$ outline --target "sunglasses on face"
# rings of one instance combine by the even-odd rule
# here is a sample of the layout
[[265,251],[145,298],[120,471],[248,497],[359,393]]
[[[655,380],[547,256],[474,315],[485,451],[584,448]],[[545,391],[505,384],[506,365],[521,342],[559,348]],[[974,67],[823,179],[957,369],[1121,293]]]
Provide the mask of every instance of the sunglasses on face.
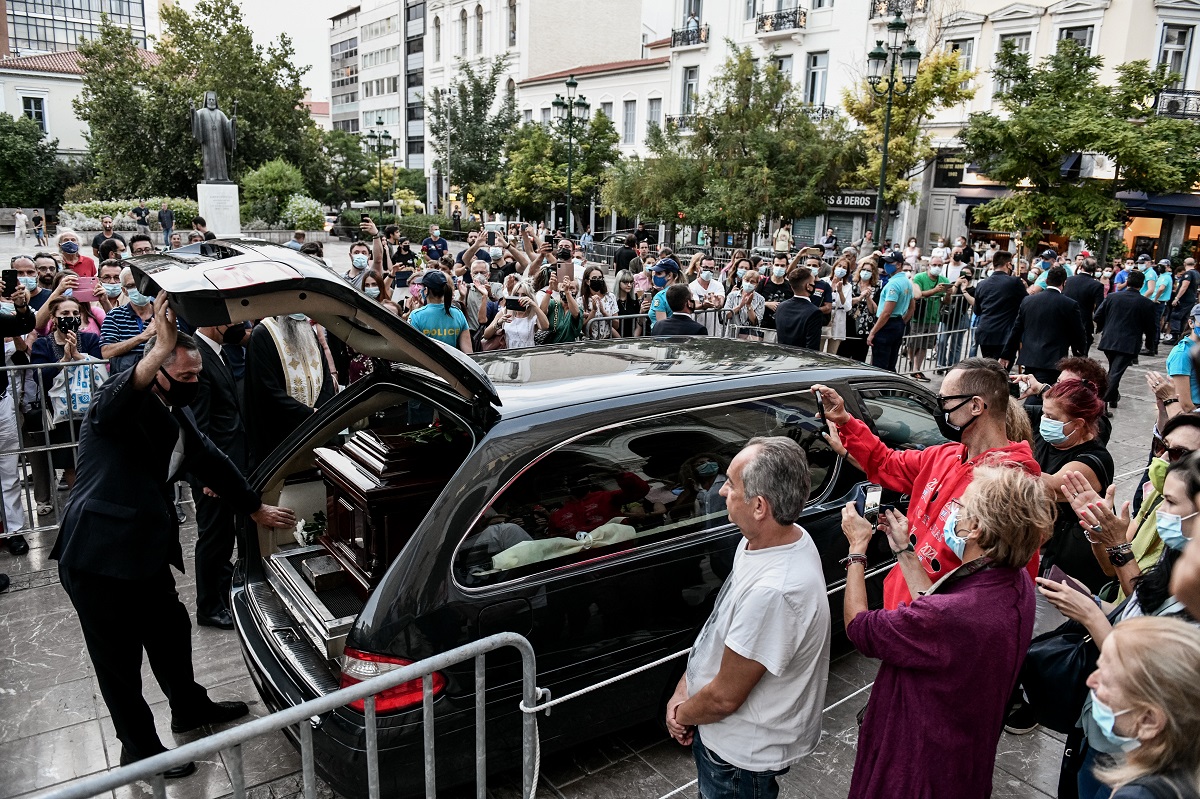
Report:
[[1153,449],[1156,457],[1162,457],[1174,464],[1189,454],[1192,450],[1179,446],[1169,446],[1165,439],[1155,432],[1153,439]]
[[[953,411],[964,405],[977,395],[966,394],[960,395],[945,395],[937,394],[936,399],[939,409],[944,412],[949,411]],[[952,407],[947,407],[947,401],[962,400]]]

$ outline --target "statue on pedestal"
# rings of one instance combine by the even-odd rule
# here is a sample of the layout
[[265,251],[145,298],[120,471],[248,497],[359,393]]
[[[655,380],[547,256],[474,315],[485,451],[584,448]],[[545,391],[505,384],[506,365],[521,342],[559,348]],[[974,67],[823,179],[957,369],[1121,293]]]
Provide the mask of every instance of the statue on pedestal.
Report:
[[216,91],[207,91],[205,95],[204,106],[198,109],[190,103],[193,136],[201,143],[204,178],[204,183],[230,183],[229,174],[229,156],[236,148],[236,100],[234,104],[232,121],[218,108]]

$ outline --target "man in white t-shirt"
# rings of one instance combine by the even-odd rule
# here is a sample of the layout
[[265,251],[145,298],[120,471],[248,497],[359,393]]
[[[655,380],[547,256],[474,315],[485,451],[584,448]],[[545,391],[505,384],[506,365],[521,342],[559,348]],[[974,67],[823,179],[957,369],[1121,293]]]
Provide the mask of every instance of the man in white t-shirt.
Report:
[[773,251],[777,253],[790,254],[793,243],[793,239],[789,222],[785,219],[781,219],[780,227],[778,228],[773,237]]
[[693,647],[687,669],[667,707],[666,724],[674,740],[692,747],[697,766],[699,794],[706,799],[733,799],[749,795],[775,797],[779,789],[775,779],[816,748],[820,738],[822,712],[828,678],[830,639],[830,616],[819,552],[808,533],[796,523],[808,498],[811,480],[804,450],[786,437],[754,437],[730,464],[720,495],[726,499],[729,518],[744,535],[735,552],[733,569]]

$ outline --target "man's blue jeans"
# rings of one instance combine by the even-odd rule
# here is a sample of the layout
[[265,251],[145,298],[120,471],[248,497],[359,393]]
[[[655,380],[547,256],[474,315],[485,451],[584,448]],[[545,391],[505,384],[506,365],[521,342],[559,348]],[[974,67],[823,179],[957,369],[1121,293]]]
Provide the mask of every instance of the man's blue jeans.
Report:
[[701,799],[776,799],[779,793],[777,778],[788,772],[788,768],[776,771],[755,772],[739,768],[726,762],[702,744],[698,730],[692,744],[693,755],[697,766],[698,780],[698,793]]

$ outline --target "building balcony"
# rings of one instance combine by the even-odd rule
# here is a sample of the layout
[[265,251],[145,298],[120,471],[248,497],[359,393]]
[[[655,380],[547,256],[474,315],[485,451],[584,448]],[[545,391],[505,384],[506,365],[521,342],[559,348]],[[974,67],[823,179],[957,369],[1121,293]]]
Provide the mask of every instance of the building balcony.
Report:
[[828,107],[823,103],[819,105],[805,104],[804,111],[811,121],[818,124],[828,119],[838,116],[840,111],[835,107]]
[[707,45],[709,40],[709,25],[694,27],[688,27],[672,30],[671,47],[676,48],[696,47],[697,46]]
[[898,10],[906,18],[912,15],[925,13],[928,9],[928,0],[871,0],[869,14],[870,19],[888,19],[894,16]]
[[697,115],[692,112],[673,116],[668,116],[665,118],[666,124],[682,132],[687,132],[692,130]]
[[1155,101],[1155,110],[1157,115],[1180,119],[1200,120],[1200,90],[1169,89],[1160,92]]
[[758,15],[756,22],[756,35],[760,38],[771,38],[775,36],[788,36],[805,29],[807,22],[807,10],[798,8]]

